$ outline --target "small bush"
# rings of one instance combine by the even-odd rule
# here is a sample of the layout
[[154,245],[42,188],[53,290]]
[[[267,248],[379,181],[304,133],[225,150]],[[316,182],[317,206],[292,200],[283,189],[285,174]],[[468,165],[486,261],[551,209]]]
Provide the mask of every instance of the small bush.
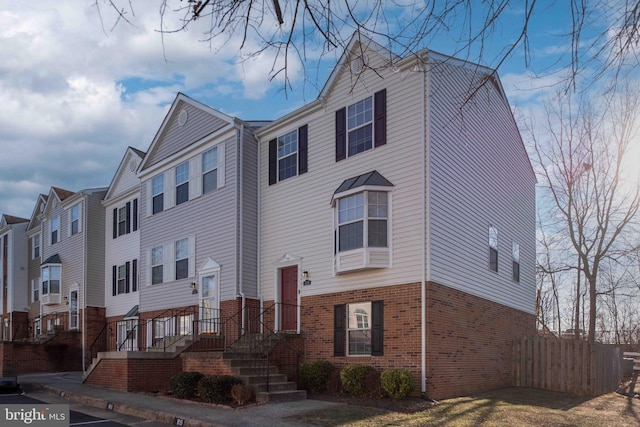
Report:
[[243,405],[247,402],[253,400],[253,390],[248,385],[242,384],[234,384],[231,389],[231,395],[235,402],[239,405]]
[[227,404],[232,402],[231,390],[234,385],[243,383],[238,377],[226,375],[214,375],[212,376],[204,376],[198,383],[197,389],[200,397],[203,401],[207,402],[223,404]]
[[392,399],[401,400],[406,398],[414,389],[414,380],[412,375],[407,369],[393,369],[382,372],[381,377],[381,385],[387,395]]
[[[379,375],[376,370],[376,369],[371,366],[358,364],[353,365],[347,366],[340,372],[341,381],[343,390],[347,393],[356,396],[370,396],[376,393],[376,390],[371,390],[367,389],[367,386],[371,386],[371,383],[374,383],[377,376],[379,382]],[[377,391],[379,393],[379,385]]]
[[300,375],[302,385],[307,391],[321,393],[327,391],[329,381],[331,374],[336,368],[329,361],[323,360],[313,360],[315,361],[304,362],[300,367]]
[[169,383],[172,392],[175,397],[182,399],[192,399],[196,393],[198,382],[205,376],[199,372],[181,372],[170,378]]

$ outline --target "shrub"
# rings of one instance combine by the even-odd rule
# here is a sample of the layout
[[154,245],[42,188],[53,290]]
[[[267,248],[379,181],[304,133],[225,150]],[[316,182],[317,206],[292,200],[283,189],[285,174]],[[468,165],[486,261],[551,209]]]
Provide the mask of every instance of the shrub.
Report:
[[234,384],[231,389],[231,395],[236,403],[239,405],[243,405],[248,401],[252,400],[253,396],[253,390],[248,385],[242,384]]
[[300,370],[300,374],[302,386],[307,390],[311,392],[317,392],[319,393],[327,391],[329,379],[335,368],[329,361],[323,360],[316,360],[302,363]]
[[182,399],[192,399],[196,393],[198,382],[205,376],[199,372],[190,372],[181,372],[170,378],[169,383],[172,392],[175,397]]
[[215,403],[226,404],[232,402],[231,390],[234,385],[243,383],[238,377],[227,375],[214,375],[212,376],[204,376],[198,383],[197,389],[200,397],[203,401]]
[[382,372],[381,377],[381,385],[387,395],[393,399],[399,400],[404,399],[414,390],[414,380],[412,375],[407,369],[393,369]]
[[[344,367],[340,373],[343,390],[347,393],[356,396],[375,396],[375,392],[379,392],[379,374],[372,366],[357,364]],[[375,385],[375,379],[378,378],[378,390],[373,390],[367,389],[368,386]]]

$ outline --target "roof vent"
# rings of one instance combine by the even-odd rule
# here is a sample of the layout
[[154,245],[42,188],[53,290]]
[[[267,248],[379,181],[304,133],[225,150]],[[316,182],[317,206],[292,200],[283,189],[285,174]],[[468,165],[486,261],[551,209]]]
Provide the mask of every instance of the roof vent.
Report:
[[179,126],[183,126],[187,121],[188,115],[187,111],[183,109],[184,110],[181,110],[179,114],[178,121]]
[[366,60],[367,58],[363,55],[361,55],[351,60],[350,67],[351,73],[353,74],[357,74],[361,73],[366,65]]

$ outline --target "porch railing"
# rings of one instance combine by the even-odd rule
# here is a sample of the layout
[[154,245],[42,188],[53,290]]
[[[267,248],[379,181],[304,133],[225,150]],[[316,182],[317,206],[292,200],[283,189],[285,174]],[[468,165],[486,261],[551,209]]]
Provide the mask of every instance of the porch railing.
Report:
[[248,306],[225,318],[221,318],[219,309],[191,306],[184,309],[169,309],[151,319],[134,319],[107,322],[90,346],[90,356],[85,370],[100,351],[165,351],[191,339],[190,352],[209,351],[223,351],[232,354],[234,358],[243,360],[243,366],[249,369],[252,375],[258,376],[268,389],[272,381],[273,366],[277,366],[280,373],[297,382],[299,377],[299,366],[303,353],[303,349],[289,341],[295,335],[279,331],[272,325],[288,310],[297,312],[301,307],[279,303],[275,303],[261,310],[259,306]]

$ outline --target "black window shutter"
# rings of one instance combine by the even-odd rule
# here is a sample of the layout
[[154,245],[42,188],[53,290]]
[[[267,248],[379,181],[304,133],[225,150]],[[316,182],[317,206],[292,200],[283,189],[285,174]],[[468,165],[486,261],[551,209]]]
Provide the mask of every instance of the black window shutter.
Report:
[[131,202],[127,202],[126,205],[126,234],[129,234],[131,230]]
[[125,293],[129,293],[130,291],[130,262],[127,261],[125,264]]
[[117,295],[117,266],[114,265],[112,268],[112,294],[113,296]]
[[386,88],[374,94],[374,125],[375,139],[374,146],[378,147],[386,144],[386,124],[387,120],[386,105]]
[[298,173],[301,174],[306,173],[308,164],[307,160],[308,142],[308,125],[304,125],[298,129]]
[[372,301],[372,308],[371,345],[371,352],[372,356],[382,356],[383,354],[383,301]]
[[117,208],[114,208],[113,211],[113,237],[114,239],[117,238],[118,234],[118,212]]
[[134,231],[135,232],[138,228],[138,200],[137,198],[133,200],[132,221],[132,231]]
[[335,156],[336,154],[336,162],[342,160],[346,159],[346,107],[336,111],[335,129],[336,145]]
[[277,181],[277,139],[269,140],[269,185],[275,184]]
[[137,259],[134,259],[132,262],[132,292],[136,292],[137,290]]
[[345,326],[346,320],[346,304],[334,305],[334,356],[345,356],[345,349],[346,335],[345,337],[346,330]]

